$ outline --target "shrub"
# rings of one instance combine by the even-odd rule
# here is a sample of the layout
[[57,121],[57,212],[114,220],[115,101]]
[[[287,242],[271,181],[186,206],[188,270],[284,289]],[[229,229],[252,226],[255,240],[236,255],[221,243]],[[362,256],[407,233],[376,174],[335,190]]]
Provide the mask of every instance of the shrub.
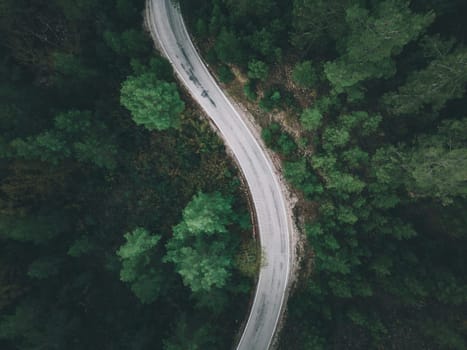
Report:
[[257,95],[255,90],[255,86],[250,82],[246,83],[248,84],[245,84],[243,91],[248,100],[252,101],[256,101],[257,99]]
[[218,75],[219,79],[221,82],[226,84],[231,82],[235,77],[232,72],[230,68],[226,65],[221,65],[218,70]]

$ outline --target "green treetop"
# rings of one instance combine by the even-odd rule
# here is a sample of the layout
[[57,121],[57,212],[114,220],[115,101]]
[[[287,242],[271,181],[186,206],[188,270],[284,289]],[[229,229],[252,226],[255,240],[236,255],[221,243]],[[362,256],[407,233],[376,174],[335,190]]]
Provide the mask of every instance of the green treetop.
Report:
[[248,77],[251,79],[258,79],[263,81],[267,79],[269,71],[269,68],[266,63],[263,62],[258,60],[251,60],[248,64]]
[[429,106],[436,112],[440,110],[445,105],[448,100],[461,97],[465,92],[465,85],[467,81],[467,47],[460,47],[450,53],[441,54],[436,58],[425,68],[410,75],[404,85],[399,88],[397,92],[392,92],[384,95],[383,102],[388,111],[396,115],[403,114],[408,114],[412,115],[420,112],[424,107]]
[[325,63],[325,74],[337,93],[342,92],[368,79],[375,78],[390,77],[396,72],[393,56],[398,54],[405,45],[417,37],[433,20],[433,14],[414,14],[409,8],[409,3],[405,1],[389,0],[379,3],[372,12],[357,5],[348,8],[346,12],[346,18],[349,28],[349,33],[338,45],[343,48],[341,56],[337,60]]
[[211,194],[198,193],[183,211],[183,221],[173,228],[173,236],[167,245],[167,254],[164,260],[174,263],[177,271],[181,276],[184,282],[193,292],[204,291],[209,291],[214,287],[223,287],[230,275],[230,269],[233,264],[233,258],[228,246],[229,239],[226,226],[231,223],[233,213],[230,200],[224,197],[219,192]]
[[307,88],[311,88],[318,84],[318,75],[311,61],[305,61],[296,64],[293,70],[292,75],[293,81],[297,84],[303,87]]
[[34,136],[14,139],[9,143],[11,155],[26,159],[38,159],[49,162],[53,164],[57,164],[64,159],[73,158],[82,162],[86,162],[91,163],[101,168],[113,169],[117,166],[115,156],[117,152],[117,147],[114,139],[110,134],[109,128],[103,123],[98,121],[96,117],[89,111],[70,110],[59,114],[54,117],[54,127],[44,131]]
[[419,138],[417,143],[414,147],[403,153],[403,166],[409,174],[407,181],[408,190],[416,196],[423,197],[431,197],[439,200],[444,204],[450,204],[456,196],[467,198],[467,118],[460,120],[448,120],[443,123],[439,129],[438,133],[434,135],[426,135]]
[[119,257],[122,263],[122,267],[120,273],[120,278],[123,282],[127,282],[131,284],[131,288],[135,295],[139,298],[142,303],[152,303],[158,296],[160,291],[161,279],[159,271],[151,263],[151,258],[160,239],[159,235],[151,235],[145,228],[138,228],[124,235],[126,242],[118,249],[116,253]]
[[171,128],[178,128],[180,121],[180,115],[183,111],[185,106],[179,95],[175,84],[158,80],[154,74],[150,73],[144,73],[137,76],[131,76],[122,84],[120,100],[122,105],[126,107],[131,113],[136,124],[145,126],[148,130],[165,130]]

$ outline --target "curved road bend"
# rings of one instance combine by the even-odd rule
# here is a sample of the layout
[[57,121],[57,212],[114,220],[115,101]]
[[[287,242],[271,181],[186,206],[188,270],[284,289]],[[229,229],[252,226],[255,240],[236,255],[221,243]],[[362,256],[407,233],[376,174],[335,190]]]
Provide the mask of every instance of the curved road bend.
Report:
[[246,125],[240,114],[224,94],[208,71],[190,40],[179,9],[172,0],[148,0],[146,15],[147,25],[156,44],[170,61],[179,78],[218,128],[224,140],[235,156],[248,185],[255,208],[261,244],[265,262],[260,271],[254,299],[248,320],[237,348],[239,350],[265,350],[270,347],[285,300],[291,261],[291,244],[292,226],[279,180],[274,171],[274,167],[264,148]]

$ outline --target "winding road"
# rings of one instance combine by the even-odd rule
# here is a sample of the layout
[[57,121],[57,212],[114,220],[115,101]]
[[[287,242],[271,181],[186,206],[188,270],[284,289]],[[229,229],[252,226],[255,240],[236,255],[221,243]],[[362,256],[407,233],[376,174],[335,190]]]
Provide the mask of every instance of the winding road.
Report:
[[211,119],[218,129],[226,144],[232,152],[247,182],[255,210],[264,263],[260,271],[253,302],[248,319],[237,348],[239,350],[265,350],[270,348],[282,311],[286,302],[287,291],[292,261],[292,219],[286,206],[285,191],[276,172],[273,164],[257,134],[249,127],[244,115],[228,99],[211,75],[192,44],[179,9],[173,0],[147,0],[146,24],[157,46],[170,61],[179,79]]

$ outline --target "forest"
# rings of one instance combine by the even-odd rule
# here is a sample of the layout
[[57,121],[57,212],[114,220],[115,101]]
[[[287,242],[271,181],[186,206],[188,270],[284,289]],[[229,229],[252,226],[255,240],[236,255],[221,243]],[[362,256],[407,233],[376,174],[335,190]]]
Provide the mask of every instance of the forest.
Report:
[[0,350],[160,349],[171,350],[230,348],[248,311],[248,302],[258,268],[257,245],[252,236],[251,223],[244,187],[220,140],[183,90],[177,86],[170,65],[158,55],[143,27],[144,0],[0,0]]
[[[244,187],[221,142],[187,94],[176,83],[169,63],[158,55],[143,27],[144,0],[0,0],[0,350],[70,349],[211,350],[232,348],[245,318],[259,263]],[[279,155],[285,176],[299,200],[294,212],[303,237],[300,272],[290,298],[278,348],[286,350],[369,349],[467,349],[467,98],[467,1],[455,0],[179,0],[196,45],[224,88],[254,113],[267,146]]]
[[281,156],[284,174],[300,200],[296,208],[297,222],[306,240],[301,255],[301,270],[287,309],[285,326],[280,335],[280,349],[467,349],[467,214],[467,25],[465,20],[467,2],[462,0],[181,0],[181,8],[194,39],[217,78],[234,98],[250,108],[263,130],[262,135],[266,144]]

